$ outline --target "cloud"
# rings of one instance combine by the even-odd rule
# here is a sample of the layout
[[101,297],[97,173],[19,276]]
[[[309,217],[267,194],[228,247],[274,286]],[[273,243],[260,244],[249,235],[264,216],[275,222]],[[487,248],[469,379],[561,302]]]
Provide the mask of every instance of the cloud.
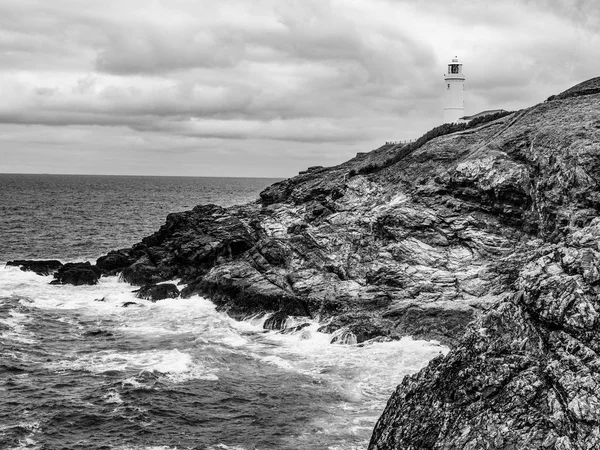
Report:
[[[94,159],[101,143],[139,156],[139,152],[162,152],[166,147],[179,156],[197,154],[226,170],[226,148],[242,165],[252,160],[268,161],[265,150],[275,159],[284,151],[288,157],[277,165],[291,174],[312,157],[315,164],[348,159],[356,150],[373,148],[383,141],[416,137],[441,122],[442,75],[449,58],[456,54],[464,61],[467,78],[467,112],[500,107],[511,109],[526,107],[600,72],[596,50],[600,45],[600,7],[593,0],[541,0],[494,2],[475,0],[468,2],[389,0],[263,0],[259,2],[191,0],[150,1],[26,0],[3,0],[0,7],[0,122],[36,147],[64,130],[69,139],[80,140],[79,151]],[[9,158],[24,142],[4,139],[3,145]],[[18,134],[19,126],[28,133]]]
[[232,67],[239,63],[245,56],[245,43],[232,37],[206,31],[190,29],[186,30],[159,27],[139,26],[133,29],[126,30],[114,27],[107,33],[107,44],[98,54],[96,61],[97,71],[118,74],[151,74],[178,71],[193,68],[223,68]]

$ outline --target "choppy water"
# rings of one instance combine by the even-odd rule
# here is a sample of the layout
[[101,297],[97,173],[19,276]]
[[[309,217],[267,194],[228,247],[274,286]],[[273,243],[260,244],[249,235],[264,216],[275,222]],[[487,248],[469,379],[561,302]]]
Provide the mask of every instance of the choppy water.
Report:
[[[415,372],[445,348],[432,343],[408,339],[389,343],[375,343],[364,347],[328,344],[331,336],[317,332],[317,322],[296,333],[287,335],[261,329],[264,317],[238,322],[217,311],[209,300],[198,297],[151,302],[135,299],[131,287],[114,277],[102,278],[97,286],[50,286],[48,278],[0,265],[0,448],[14,449],[361,449],[366,447],[371,431],[390,394],[405,374]],[[89,238],[91,249],[70,248],[66,236],[57,236],[67,247],[53,246],[51,251],[33,246],[22,253],[41,257],[71,258],[104,252],[104,242],[93,248],[98,235],[109,241],[114,234],[110,225],[103,225]],[[31,243],[47,240],[31,231]],[[53,209],[37,200],[39,209]],[[123,234],[119,245],[128,245]],[[228,202],[237,202],[235,195],[231,195]],[[128,301],[137,304],[124,307]]]

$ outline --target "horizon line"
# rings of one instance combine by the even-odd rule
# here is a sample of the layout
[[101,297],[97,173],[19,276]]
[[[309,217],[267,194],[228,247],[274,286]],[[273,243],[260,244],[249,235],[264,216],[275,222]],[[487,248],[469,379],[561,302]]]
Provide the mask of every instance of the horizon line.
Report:
[[102,174],[80,173],[53,173],[39,172],[35,173],[27,172],[0,172],[0,176],[5,175],[31,175],[54,176],[88,176],[111,177],[162,177],[167,178],[167,177],[190,178],[240,178],[263,179],[286,179],[291,177],[261,176],[220,176],[198,175],[157,175],[147,174],[143,175],[135,174]]

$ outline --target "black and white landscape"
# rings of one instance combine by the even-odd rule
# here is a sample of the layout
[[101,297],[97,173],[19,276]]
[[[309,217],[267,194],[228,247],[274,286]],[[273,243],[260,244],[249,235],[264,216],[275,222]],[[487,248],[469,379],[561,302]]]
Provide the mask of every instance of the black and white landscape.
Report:
[[[600,111],[599,8],[594,2],[443,2],[363,1],[203,2],[45,2],[4,0],[0,2],[0,95],[0,373],[0,447],[8,449],[222,450],[279,449],[528,449],[591,450],[600,448]],[[465,66],[464,108],[471,119],[442,124],[444,73],[456,53]]]

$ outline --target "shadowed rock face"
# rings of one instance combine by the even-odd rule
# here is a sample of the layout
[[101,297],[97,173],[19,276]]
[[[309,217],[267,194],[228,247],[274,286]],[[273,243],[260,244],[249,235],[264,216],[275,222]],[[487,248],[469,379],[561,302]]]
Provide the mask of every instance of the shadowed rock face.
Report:
[[[454,349],[413,377],[406,378],[394,393],[374,431],[371,449],[488,449],[535,448],[578,449],[600,448],[600,368],[599,349],[600,223],[600,99],[594,79],[550,101],[475,128],[436,138],[385,168],[383,163],[404,149],[389,144],[334,168],[316,168],[271,186],[261,193],[261,203],[224,208],[213,205],[198,206],[191,211],[169,215],[164,227],[130,249],[119,250],[99,259],[96,265],[107,273],[118,273],[132,284],[142,285],[180,278],[187,285],[181,295],[204,294],[235,318],[266,311],[275,313],[269,327],[284,327],[287,315],[332,318],[325,331],[343,330],[344,342],[405,336],[439,339]],[[368,175],[352,176],[369,165]]]

